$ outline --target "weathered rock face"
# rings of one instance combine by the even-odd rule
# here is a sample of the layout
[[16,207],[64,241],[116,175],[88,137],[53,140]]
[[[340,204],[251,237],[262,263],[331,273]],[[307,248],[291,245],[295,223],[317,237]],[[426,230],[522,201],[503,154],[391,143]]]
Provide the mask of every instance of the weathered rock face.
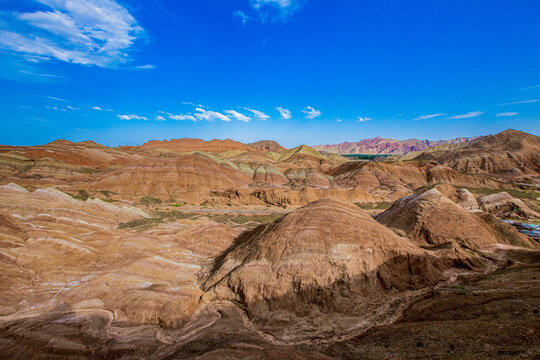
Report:
[[331,186],[331,177],[323,174],[314,169],[306,168],[297,168],[295,169],[290,169],[285,172],[285,176],[288,178],[289,182],[293,185],[307,186],[318,187],[327,187]]
[[289,181],[282,172],[275,168],[270,165],[259,165],[254,170],[253,182],[259,182],[279,185],[280,184],[285,184]]
[[416,159],[426,159],[433,160],[446,165],[458,171],[470,174],[507,172],[516,169],[526,172],[532,171],[536,173],[540,172],[540,158],[539,154],[540,144],[540,138],[536,136],[519,131],[513,130],[507,130],[498,134],[484,137],[471,142],[462,148],[451,150],[431,151],[427,151],[419,155]]
[[481,175],[474,175],[476,176],[461,173],[445,165],[435,165],[437,166],[432,166],[426,169],[426,179],[428,184],[438,184],[443,183],[461,186],[491,187],[496,188],[500,185],[494,180]]
[[183,139],[176,139],[159,141],[157,140],[150,141],[140,146],[142,149],[163,149],[180,153],[186,153],[198,151],[213,153],[220,153],[237,150],[244,151],[253,151],[252,148],[239,142],[228,139],[222,140],[215,139],[210,141],[205,141],[198,139],[185,138]]
[[479,209],[477,201],[474,195],[469,191],[465,189],[456,190],[452,185],[448,184],[439,184],[435,186],[437,190],[452,201],[466,210],[475,210]]
[[536,219],[540,218],[540,214],[529,208],[523,201],[514,198],[506,192],[502,192],[481,197],[478,199],[478,203],[481,209],[486,212],[491,213],[499,217],[530,219]]
[[265,153],[269,151],[277,153],[278,153],[287,149],[285,148],[275,141],[267,140],[263,140],[256,142],[247,144],[249,147],[257,151]]
[[120,207],[97,200],[79,201],[55,189],[42,189],[29,192],[15,184],[0,186],[0,357],[14,359],[62,358],[123,357],[125,349],[137,349],[139,359],[146,357],[143,353],[160,345],[167,329],[181,328],[200,307],[199,298],[203,293],[197,285],[197,275],[202,265],[226,248],[238,232],[225,225],[213,224],[162,224],[145,233],[119,229],[119,222],[136,221],[147,215],[143,211],[127,206]]
[[409,163],[390,163],[368,162],[349,162],[331,169],[328,174],[332,176],[335,184],[345,187],[358,187],[366,189],[374,188],[381,185],[390,186],[399,186],[420,187],[427,184],[425,175],[421,169]]
[[[435,188],[418,195],[411,195],[397,200],[390,209],[377,216],[377,221],[388,227],[402,230],[410,239],[423,246],[439,245],[447,242],[451,242],[462,247],[470,249],[481,249],[500,242],[525,247],[537,247],[530,239],[510,227],[502,226],[499,230],[512,233],[498,236],[494,235],[492,225],[485,222],[482,217],[470,212],[459,206],[443,195]],[[520,240],[504,240],[510,237]],[[496,219],[489,222],[502,222]]]
[[48,144],[39,146],[10,146],[0,145],[0,153],[5,154],[20,156],[24,159],[31,159],[35,160],[46,159],[55,159],[67,164],[103,169],[113,164],[122,165],[143,158],[143,155],[130,154],[115,148],[111,148],[89,141],[79,143],[75,143],[65,140],[57,140]]
[[220,190],[232,187],[240,188],[249,184],[251,180],[246,174],[225,164],[221,164],[206,156],[193,154],[171,159],[161,159],[141,161],[102,175],[89,187],[98,190],[106,189],[128,196],[138,196],[142,195],[168,198],[180,195],[184,192],[203,188],[215,190]]
[[[440,260],[376,222],[365,212],[352,204],[330,199],[321,199],[294,211],[273,223],[259,227],[239,237],[232,247],[216,258],[202,279],[203,289],[207,292],[206,299],[215,298],[237,302],[246,308],[251,319],[278,338],[285,339],[304,337],[310,333],[340,333],[383,318],[376,310],[375,303],[398,295],[402,291],[416,289],[435,284],[445,278]],[[288,321],[287,330],[278,324]],[[328,319],[326,325],[322,325],[321,318]]]
[[431,147],[446,144],[451,144],[465,142],[476,138],[459,138],[448,140],[442,140],[436,141],[412,139],[406,140],[387,139],[387,138],[376,137],[371,139],[365,139],[358,142],[348,142],[332,145],[318,145],[314,146],[315,150],[343,154],[369,154],[374,155],[383,154],[402,155],[414,151],[421,151]]

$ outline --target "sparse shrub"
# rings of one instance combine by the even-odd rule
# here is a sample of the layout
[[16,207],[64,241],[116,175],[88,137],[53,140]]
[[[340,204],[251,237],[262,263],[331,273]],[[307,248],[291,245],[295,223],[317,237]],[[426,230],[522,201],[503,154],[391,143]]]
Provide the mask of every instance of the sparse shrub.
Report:
[[140,204],[148,206],[150,205],[154,205],[161,204],[162,202],[162,200],[160,199],[148,196],[144,196],[140,201]]
[[107,197],[111,197],[111,195],[115,194],[117,194],[113,192],[108,190],[99,190],[100,193]]
[[152,225],[163,222],[162,219],[158,218],[138,218],[128,222],[122,223],[119,224],[118,228],[121,229],[129,229],[140,228],[140,227]]
[[91,174],[97,173],[102,171],[99,169],[84,167],[82,167],[81,170],[81,172]]
[[85,190],[78,190],[77,193],[78,194],[72,195],[73,198],[78,199],[84,201],[86,201],[89,197],[89,195],[87,191]]
[[356,205],[362,209],[367,210],[379,210],[391,208],[392,202],[386,202],[382,201],[384,202],[361,203],[355,203],[355,205]]

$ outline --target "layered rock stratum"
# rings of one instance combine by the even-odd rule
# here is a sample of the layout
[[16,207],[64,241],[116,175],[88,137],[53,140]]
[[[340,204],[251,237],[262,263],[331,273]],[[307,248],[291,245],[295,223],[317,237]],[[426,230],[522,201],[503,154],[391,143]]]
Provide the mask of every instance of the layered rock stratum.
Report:
[[[536,358],[540,353],[534,318],[540,303],[538,280],[539,246],[522,228],[534,229],[540,209],[537,137],[515,130],[471,141],[444,145],[376,161],[354,161],[306,146],[283,150],[270,140],[248,146],[231,140],[206,141],[186,139],[150,142],[142,146],[112,148],[88,141],[76,143],[62,140],[39,146],[0,146],[0,359],[189,359],[472,358]],[[527,222],[517,229],[502,219]],[[486,344],[480,348],[474,342],[474,333]]]
[[412,139],[404,140],[398,140],[389,138],[375,137],[376,138],[366,139],[356,142],[347,142],[331,145],[316,145],[312,147],[317,150],[340,154],[355,154],[378,155],[403,155],[410,152],[426,150],[431,147],[448,144],[456,144],[466,142],[477,138],[464,137],[447,140],[436,140],[436,141]]

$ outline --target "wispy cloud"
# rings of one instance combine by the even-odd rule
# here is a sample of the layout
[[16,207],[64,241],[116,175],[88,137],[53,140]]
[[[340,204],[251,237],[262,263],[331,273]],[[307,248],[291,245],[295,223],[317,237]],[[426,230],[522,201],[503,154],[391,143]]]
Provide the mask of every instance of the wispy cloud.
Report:
[[251,118],[245,115],[234,110],[225,110],[224,113],[225,113],[240,121],[248,122],[252,119]]
[[116,115],[122,120],[148,120],[147,118],[143,116],[139,116],[134,114],[131,114],[127,115]]
[[240,19],[243,26],[250,20],[250,17],[243,12],[244,11],[239,10],[234,12],[233,11],[233,16],[234,16]]
[[156,67],[155,65],[147,64],[149,65],[144,65],[136,66],[135,68],[140,70],[155,69]]
[[279,112],[282,119],[290,119],[291,117],[291,111],[287,109],[285,109],[281,107],[276,107],[275,109]]
[[357,121],[360,122],[364,122],[369,121],[374,119],[367,117],[365,117],[357,116]]
[[305,115],[306,113],[306,119],[313,119],[320,116],[321,115],[321,111],[317,110],[310,106],[306,106],[302,111]]
[[538,99],[531,99],[533,100],[528,100],[512,102],[504,103],[499,104],[499,106],[512,105],[520,104],[533,103],[540,102],[540,100]]
[[451,116],[446,119],[461,119],[472,118],[477,117],[483,114],[485,112],[479,111],[472,111],[474,112],[469,112],[465,114]]
[[437,117],[448,115],[447,113],[438,113],[434,114],[430,114],[418,116],[416,119],[413,120],[425,120]]
[[75,107],[68,105],[67,108],[71,110],[80,110],[80,108]]
[[29,75],[36,77],[47,78],[53,78],[57,76],[52,74],[36,73],[32,72],[23,70],[20,70],[19,72],[24,74]]
[[44,96],[44,97],[49,99],[58,101],[67,102],[67,100],[61,98],[50,96]]
[[518,112],[504,112],[500,113],[498,113],[497,112],[496,117],[509,117],[513,116],[518,115]]
[[337,119],[337,120],[335,121],[339,123],[343,121],[341,119]]
[[156,115],[154,118],[155,121],[162,122],[166,121],[166,120],[163,116],[159,115]]
[[93,106],[92,109],[95,110],[102,111],[102,108],[98,106]]
[[253,109],[245,107],[242,109],[244,109],[253,113],[254,118],[258,120],[267,120],[271,117],[270,116],[258,110]]
[[536,85],[530,86],[520,89],[520,91],[525,91],[533,89],[540,88],[540,84]]
[[130,57],[127,52],[137,38],[144,31],[125,8],[113,0],[37,0],[50,8],[50,10],[33,12],[13,13],[8,28],[17,30],[0,30],[0,48],[21,54],[31,61],[37,62],[51,59],[85,65],[93,65],[103,67],[113,67],[129,61]]
[[251,9],[249,15],[244,11],[240,10],[233,12],[233,16],[238,17],[241,21],[243,25],[254,18],[258,19],[264,23],[270,20],[274,21],[279,20],[284,21],[294,12],[301,7],[302,1],[298,0],[250,0]]

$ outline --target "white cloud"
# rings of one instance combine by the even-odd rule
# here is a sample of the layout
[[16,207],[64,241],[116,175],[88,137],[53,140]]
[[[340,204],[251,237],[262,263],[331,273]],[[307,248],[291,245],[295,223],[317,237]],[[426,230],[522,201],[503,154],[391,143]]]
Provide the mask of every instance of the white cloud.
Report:
[[203,109],[198,107],[194,110],[197,112],[192,115],[198,120],[202,120],[209,121],[219,120],[228,122],[232,120],[227,116],[218,112]]
[[255,119],[260,120],[267,120],[271,117],[270,116],[260,111],[253,109],[245,107],[244,108],[244,109],[253,113]]
[[169,114],[169,118],[173,120],[183,121],[187,120],[188,121],[196,121],[196,118],[192,115],[183,115],[185,114],[175,115]]
[[129,114],[131,115],[116,115],[122,120],[148,120],[147,118],[143,116],[139,116],[134,114]]
[[341,119],[337,119],[336,122],[338,122],[338,123],[343,121]]
[[497,112],[496,117],[509,117],[514,116],[519,114],[516,112],[501,112],[503,113],[498,113]]
[[540,100],[536,99],[532,99],[532,100],[519,101],[515,102],[503,103],[499,104],[499,106],[512,105],[520,104],[533,103],[539,102]]
[[373,120],[372,118],[366,117],[357,116],[357,121],[359,122],[363,122],[371,120]]
[[75,107],[68,105],[67,108],[71,110],[80,110],[80,108]]
[[0,48],[20,53],[30,60],[36,62],[52,59],[84,65],[93,65],[103,67],[113,67],[129,61],[130,57],[126,51],[131,47],[143,30],[125,8],[113,0],[37,0],[51,9],[47,11],[42,11],[19,13],[13,13],[15,23],[8,25],[10,29],[21,29],[17,32],[5,30],[0,30]]
[[233,16],[238,17],[241,21],[242,25],[245,25],[250,19],[251,18],[242,11],[238,10],[238,11],[233,12]]
[[296,0],[251,0],[250,3],[252,8],[258,16],[261,22],[266,22],[270,19],[275,20],[285,20],[296,10],[300,7],[302,1]]
[[252,119],[251,118],[245,115],[234,110],[225,110],[224,112],[229,115],[240,121],[248,122]]
[[137,69],[143,70],[150,69],[154,69],[157,67],[154,65],[149,64],[147,65],[142,65],[134,67]]
[[166,121],[166,120],[163,116],[159,115],[156,115],[154,119],[155,121],[162,122]]
[[413,120],[425,120],[437,117],[448,115],[447,113],[437,113],[435,114],[430,114],[419,116],[415,119]]
[[462,119],[478,117],[485,112],[479,111],[472,111],[474,112],[469,112],[465,114],[451,116],[446,119]]
[[102,108],[98,107],[99,106],[95,106],[91,108],[94,110],[102,111]]
[[321,115],[321,111],[317,110],[316,111],[313,107],[307,106],[302,111],[305,115],[306,113],[306,119],[313,119]]
[[287,109],[285,109],[281,107],[277,107],[275,108],[280,114],[282,119],[290,119],[291,117],[291,111]]
[[290,0],[252,0],[252,6],[255,8],[260,8],[266,5],[271,5],[279,7],[284,8],[288,7],[292,5],[292,1]]

